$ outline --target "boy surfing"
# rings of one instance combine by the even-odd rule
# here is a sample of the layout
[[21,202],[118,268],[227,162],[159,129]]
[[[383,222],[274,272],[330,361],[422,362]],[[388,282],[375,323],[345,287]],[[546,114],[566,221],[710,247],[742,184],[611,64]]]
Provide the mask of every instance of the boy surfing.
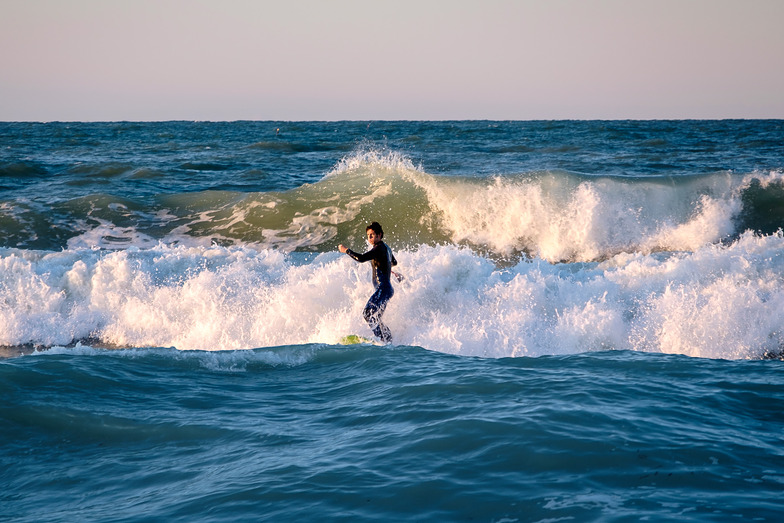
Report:
[[340,244],[338,248],[341,253],[347,254],[356,261],[361,262],[371,261],[372,267],[372,279],[375,291],[368,301],[363,312],[363,316],[375,335],[384,343],[392,343],[392,338],[390,330],[381,320],[387,304],[394,294],[390,279],[393,273],[399,282],[403,277],[392,271],[392,267],[398,264],[391,250],[382,240],[384,234],[381,225],[377,222],[373,222],[365,228],[370,249],[362,254],[357,253]]

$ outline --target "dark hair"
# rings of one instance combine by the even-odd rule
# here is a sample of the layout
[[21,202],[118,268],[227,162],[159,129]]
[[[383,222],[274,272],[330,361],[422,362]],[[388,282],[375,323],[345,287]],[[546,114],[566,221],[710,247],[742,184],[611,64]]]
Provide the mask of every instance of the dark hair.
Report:
[[383,238],[384,235],[383,230],[380,224],[379,223],[374,221],[369,225],[366,227],[366,231],[368,230],[372,230],[380,237],[378,238]]

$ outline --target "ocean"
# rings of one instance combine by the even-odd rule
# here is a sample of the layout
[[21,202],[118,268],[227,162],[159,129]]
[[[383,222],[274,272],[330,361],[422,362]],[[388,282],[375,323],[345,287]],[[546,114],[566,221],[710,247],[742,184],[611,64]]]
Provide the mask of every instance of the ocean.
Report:
[[[616,521],[781,521],[784,508],[784,121],[780,120],[719,121],[190,122],[0,123],[0,521],[476,521],[497,522]],[[403,274],[384,316],[394,343],[341,344],[347,334],[373,338],[361,312],[372,290],[369,267],[337,252],[339,243],[363,252],[366,224],[380,221]]]

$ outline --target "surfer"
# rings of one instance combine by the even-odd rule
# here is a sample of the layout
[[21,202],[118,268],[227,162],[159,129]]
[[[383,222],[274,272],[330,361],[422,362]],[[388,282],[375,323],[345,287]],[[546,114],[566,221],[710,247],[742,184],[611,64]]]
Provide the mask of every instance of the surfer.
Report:
[[381,225],[377,222],[373,222],[366,227],[367,239],[370,249],[363,254],[357,253],[340,244],[338,248],[341,253],[347,254],[356,261],[361,262],[372,261],[372,279],[375,291],[368,301],[363,312],[363,316],[375,335],[384,343],[391,343],[392,339],[390,330],[381,320],[387,304],[394,294],[390,279],[393,274],[399,282],[403,277],[392,271],[392,267],[398,264],[391,250],[382,240],[384,234]]

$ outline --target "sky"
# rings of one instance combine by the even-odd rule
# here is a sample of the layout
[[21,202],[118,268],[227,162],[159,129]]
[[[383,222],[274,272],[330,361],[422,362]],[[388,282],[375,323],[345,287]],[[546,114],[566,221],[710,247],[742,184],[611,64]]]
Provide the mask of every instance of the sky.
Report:
[[784,118],[784,0],[92,0],[0,0],[0,121],[321,120],[581,119]]

